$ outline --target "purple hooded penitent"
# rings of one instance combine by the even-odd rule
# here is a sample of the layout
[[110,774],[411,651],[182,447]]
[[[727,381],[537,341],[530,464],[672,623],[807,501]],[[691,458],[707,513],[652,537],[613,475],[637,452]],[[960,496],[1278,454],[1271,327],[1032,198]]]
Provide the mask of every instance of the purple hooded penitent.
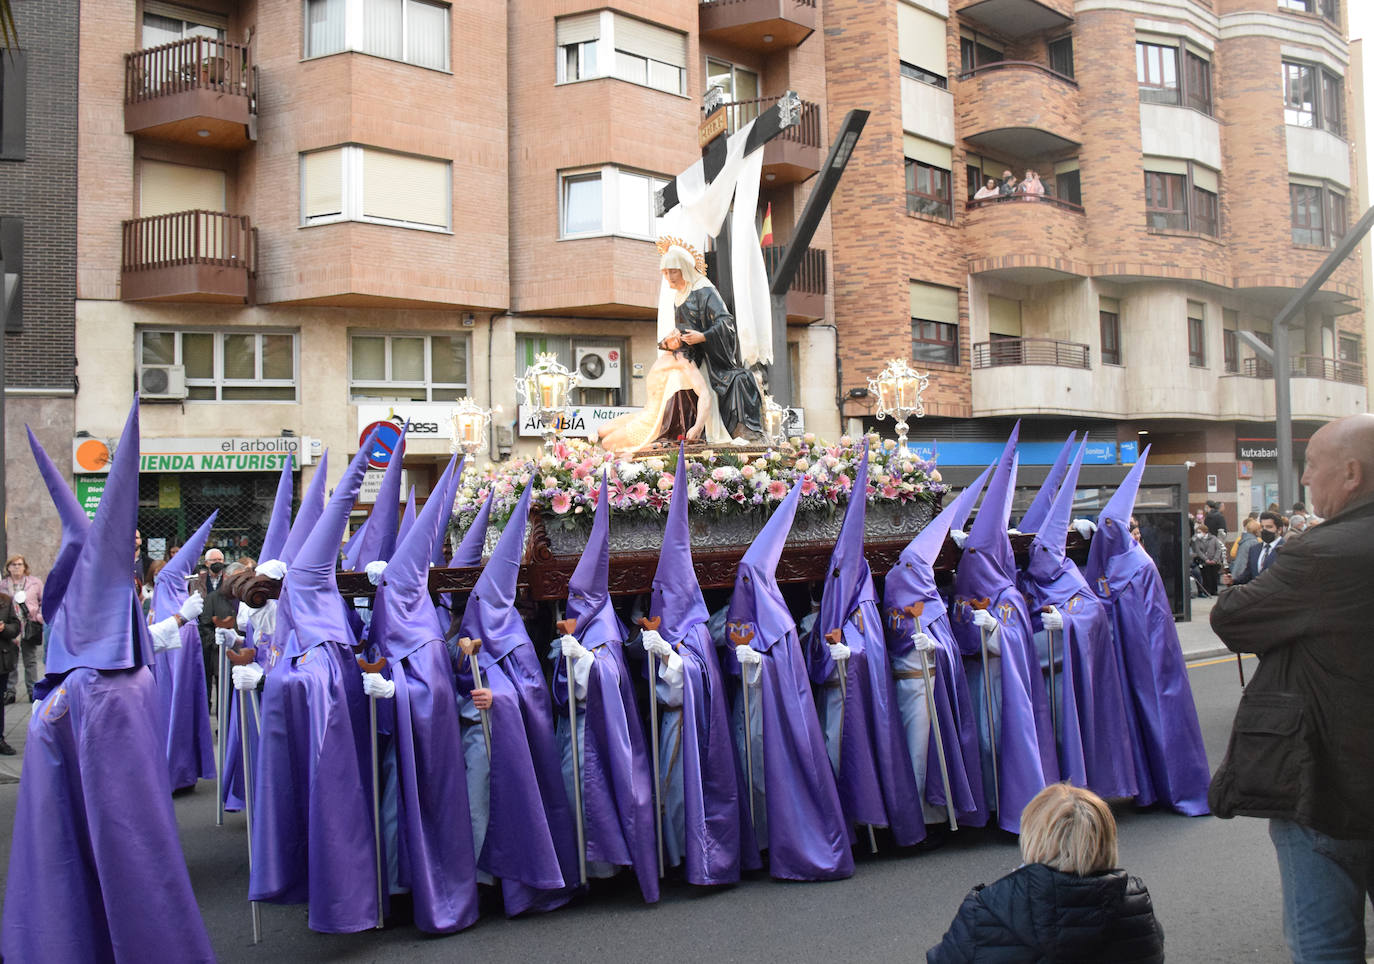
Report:
[[479,508],[469,528],[453,552],[449,565],[454,568],[473,567],[481,565],[486,534],[494,498],[489,494]]
[[[431,933],[446,933],[472,925],[478,917],[475,857],[457,698],[443,632],[428,593],[429,559],[448,519],[439,497],[427,501],[414,526],[395,547],[375,596],[370,635],[387,661],[386,669],[395,685],[395,723],[392,740],[396,755],[397,811],[396,848],[399,884],[412,892],[416,928]],[[435,494],[445,492],[455,466],[451,461],[436,485]]]
[[[1024,599],[1016,584],[1016,565],[1006,529],[1016,476],[1019,423],[1006,444],[964,548],[955,577],[955,596],[952,621],[955,639],[966,658],[965,669],[985,755],[984,780],[987,806],[997,809],[998,825],[1012,833],[1019,832],[1021,810],[1044,786],[1058,780],[1056,749],[1044,682]],[[975,608],[986,608],[998,625],[990,637],[989,650],[1001,655],[990,663],[1001,799],[993,800],[992,767],[985,731],[987,719],[979,627],[972,621]]]
[[1036,614],[1046,606],[1055,606],[1065,622],[1062,631],[1056,633],[1056,661],[1062,660],[1062,681],[1056,691],[1060,772],[1063,778],[1107,798],[1134,797],[1138,792],[1128,720],[1108,614],[1073,561],[1066,557],[1065,544],[1085,444],[1080,447],[1032,543],[1022,586]]
[[90,527],[90,521],[57,469],[30,429],[26,426],[30,448],[45,485],[58,512],[62,527],[62,535],[58,553],[44,583],[42,598],[42,613],[46,622],[51,624],[65,595],[66,588]]
[[1154,561],[1129,534],[1129,522],[1149,451],[1148,446],[1101,513],[1090,551],[1085,577],[1109,612],[1131,726],[1139,805],[1162,802],[1187,816],[1206,814],[1209,771],[1199,723],[1170,605]]
[[401,515],[396,538],[397,543],[407,535],[411,527],[415,524],[417,515],[416,508],[416,495],[414,486],[410,486],[408,497]]
[[271,514],[259,556],[260,561],[278,559],[289,535],[291,524],[291,508],[294,489],[294,458],[289,453],[285,458],[281,471]]
[[[579,728],[585,728],[580,758],[587,860],[633,867],[645,902],[657,902],[659,893],[652,773],[631,679],[623,653],[625,629],[612,608],[609,592],[609,524],[611,509],[607,481],[603,473],[593,525],[584,550],[569,582],[566,616],[577,621],[574,632],[580,643],[594,654],[586,686],[586,698],[579,711]],[[567,744],[572,737],[565,723],[568,697],[567,663],[559,656],[551,686],[561,744]]]
[[441,511],[443,523],[431,554],[431,565],[435,567],[445,567],[448,563],[444,552],[446,535],[450,526],[454,503],[460,486],[465,465],[465,458],[460,460],[456,468],[450,475],[448,485],[441,491],[437,490],[431,495],[431,499],[438,499],[443,507]]
[[1073,454],[1073,445],[1077,433],[1071,433],[1061,449],[1039,490],[1017,526],[1018,530],[1023,533],[1034,533],[1038,531],[1048,513],[1052,502],[1065,478],[1069,460]]
[[[479,869],[500,879],[508,916],[532,910],[550,910],[567,902],[579,880],[573,813],[564,784],[548,694],[538,656],[514,604],[524,546],[532,484],[531,478],[466,604],[460,635],[483,641],[478,658],[486,687],[492,691],[491,727],[490,818],[478,861]],[[465,696],[470,691],[471,677],[465,674],[458,683]]]
[[249,899],[281,904],[309,903],[308,926],[323,932],[354,932],[375,926],[378,909],[374,866],[367,714],[358,669],[351,655],[352,634],[334,574],[344,526],[361,484],[368,446],[364,444],[345,472],[317,523],[293,558],[282,589],[276,634],[282,658],[267,676],[261,700],[261,729],[255,783]]
[[[206,675],[197,623],[193,619],[180,627],[181,646],[156,653],[154,667],[166,730],[166,752],[171,788],[176,790],[194,787],[199,779],[213,780],[216,775],[214,744],[206,698]],[[158,573],[155,579],[151,621],[157,622],[176,615],[188,596],[187,580],[200,560],[210,530],[217,516],[216,509]]]
[[[740,879],[742,867],[754,870],[760,863],[747,809],[745,779],[734,750],[725,687],[714,644],[705,626],[709,616],[695,573],[691,552],[685,449],[680,445],[672,497],[651,596],[650,616],[660,619],[658,631],[683,660],[683,674],[679,754],[682,787],[683,839],[667,847],[681,851],[686,881],[701,886],[735,883]],[[672,769],[673,727],[666,716],[659,758]],[[676,831],[665,821],[664,836]],[[664,783],[674,779],[665,770]]]
[[171,800],[156,683],[148,667],[152,648],[134,591],[134,535],[137,519],[139,450],[137,402],[130,412],[94,522],[79,521],[63,506],[70,494],[55,497],[63,522],[63,544],[72,577],[53,614],[48,652],[62,655],[60,670],[49,660],[47,677],[34,689],[40,705],[29,723],[15,815],[0,939],[0,952],[6,960],[31,964],[67,964],[74,961],[214,961],[214,956],[190,883]]
[[344,555],[344,570],[361,572],[369,563],[389,560],[398,541],[398,525],[405,445],[409,424],[408,420],[404,426],[383,475],[372,511],[352,545],[352,552]]
[[[983,786],[977,722],[968,690],[962,656],[955,642],[945,603],[936,586],[933,564],[940,553],[952,524],[965,521],[993,469],[989,467],[911,540],[885,578],[883,608],[889,658],[908,674],[921,665],[912,640],[918,625],[905,613],[906,607],[920,607],[919,628],[936,643],[929,665],[934,674],[934,694],[956,819],[960,824],[985,825],[988,815]],[[943,808],[948,798],[937,762],[936,738],[925,702],[924,680],[908,677],[897,681],[898,698],[913,770],[922,789],[922,799],[933,808]]]
[[[867,501],[869,449],[864,446],[839,536],[827,568],[818,618],[806,645],[811,681],[822,689],[823,728],[829,740],[840,740],[831,757],[838,760],[837,785],[845,816],[851,823],[890,827],[898,846],[912,846],[925,838],[925,824],[907,747],[872,577],[864,552],[864,531]],[[851,652],[845,667],[846,683],[842,692],[825,634],[838,629]]]
[[289,531],[278,558],[289,565],[312,531],[324,510],[328,469],[328,450],[323,453],[313,476],[302,497],[300,505]]
[[[729,632],[750,638],[748,645],[762,655],[759,684],[762,699],[751,708],[753,713],[762,712],[764,759],[754,763],[764,771],[770,875],[783,879],[824,880],[847,878],[854,872],[848,830],[816,710],[794,622],[776,581],[776,569],[797,509],[802,483],[800,477],[741,559],[728,614]],[[740,665],[731,657],[736,673]]]

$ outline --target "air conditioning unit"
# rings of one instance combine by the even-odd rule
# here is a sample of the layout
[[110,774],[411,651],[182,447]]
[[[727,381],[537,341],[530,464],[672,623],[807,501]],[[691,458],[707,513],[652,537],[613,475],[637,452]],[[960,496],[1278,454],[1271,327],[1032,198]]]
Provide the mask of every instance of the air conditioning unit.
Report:
[[621,371],[622,353],[619,348],[600,346],[574,346],[574,357],[576,369],[579,376],[578,388],[608,388],[617,389],[621,387]]
[[184,366],[150,365],[139,367],[139,395],[141,399],[152,400],[181,400],[187,398],[187,392]]

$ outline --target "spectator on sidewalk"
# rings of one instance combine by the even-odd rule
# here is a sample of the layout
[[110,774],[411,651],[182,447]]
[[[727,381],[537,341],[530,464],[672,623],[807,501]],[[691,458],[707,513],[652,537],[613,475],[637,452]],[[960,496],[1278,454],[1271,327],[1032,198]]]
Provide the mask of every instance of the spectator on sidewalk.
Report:
[[1203,520],[1209,531],[1218,538],[1225,541],[1225,534],[1228,530],[1225,517],[1221,510],[1218,502],[1214,500],[1207,500],[1206,505],[1206,512]]
[[1257,518],[1247,518],[1241,532],[1231,550],[1231,556],[1230,575],[1233,580],[1247,581],[1245,574],[1248,570],[1250,559],[1249,555],[1251,547],[1260,542],[1259,534],[1261,527]]
[[1215,596],[1218,590],[1219,580],[1225,558],[1225,548],[1217,536],[1211,533],[1207,525],[1199,523],[1191,544],[1194,560],[1198,567],[1199,587],[1203,596]]
[[1280,550],[1286,544],[1282,532],[1282,519],[1276,512],[1264,511],[1260,517],[1259,542],[1250,546],[1243,572],[1239,577],[1228,573],[1224,579],[1225,585],[1240,585],[1250,582],[1274,563]]
[[[20,622],[12,597],[0,592],[0,677],[7,681],[17,668],[19,653]],[[3,737],[4,727],[4,704],[0,702],[0,755],[12,756],[16,752]]]
[[[188,586],[190,592],[200,592],[204,600],[204,608],[198,622],[198,629],[201,642],[203,663],[207,668],[219,665],[219,652],[216,642],[216,619],[221,620],[221,626],[226,618],[234,618],[237,614],[237,603],[220,592],[226,572],[223,551],[212,547],[204,553],[205,569]],[[207,700],[216,684],[217,673],[206,671]]]
[[[11,597],[21,626],[19,642],[27,694],[27,702],[32,702],[34,686],[38,679],[38,662],[44,636],[44,627],[41,613],[42,581],[32,574],[23,555],[13,555],[7,561],[3,591]],[[9,674],[3,700],[6,705],[16,701],[18,671]]]

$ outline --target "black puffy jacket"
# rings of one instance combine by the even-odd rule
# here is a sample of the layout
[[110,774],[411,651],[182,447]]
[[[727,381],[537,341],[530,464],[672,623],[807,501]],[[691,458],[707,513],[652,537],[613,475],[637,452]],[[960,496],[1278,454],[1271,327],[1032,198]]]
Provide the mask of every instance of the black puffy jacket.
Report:
[[941,944],[927,952],[927,964],[954,962],[988,962],[992,964],[1026,964],[1033,962],[1109,962],[1113,964],[1141,964],[1164,961],[1164,934],[1154,915],[1149,894],[1142,882],[1120,870],[1084,877],[1059,872],[1043,864],[1028,864],[990,885],[978,885],[966,896]]

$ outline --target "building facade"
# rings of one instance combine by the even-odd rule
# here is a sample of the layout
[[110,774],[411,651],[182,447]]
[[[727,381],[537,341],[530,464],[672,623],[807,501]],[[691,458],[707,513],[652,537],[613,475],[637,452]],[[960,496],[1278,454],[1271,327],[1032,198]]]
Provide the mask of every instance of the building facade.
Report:
[[[1018,417],[1026,441],[1062,441],[1073,428],[1114,446],[1117,462],[1132,462],[1137,444],[1151,443],[1153,461],[1189,465],[1189,507],[1217,498],[1231,524],[1275,497],[1273,377],[1235,333],[1248,329],[1268,338],[1272,318],[1314,271],[1365,206],[1356,192],[1354,140],[1360,118],[1341,3],[1336,0],[1077,0],[835,0],[827,5],[827,89],[832,119],[851,102],[874,104],[874,115],[833,204],[837,318],[844,391],[858,387],[889,357],[912,357],[931,374],[926,420],[911,438],[1000,441]],[[1294,436],[1303,440],[1320,422],[1367,409],[1362,281],[1358,258],[1345,262],[1309,303],[1292,340]],[[1045,193],[1002,196],[996,189],[1008,170],[1018,182],[1036,170]],[[853,420],[871,417],[870,400],[849,398],[844,412]],[[993,197],[973,197],[991,182]]]

